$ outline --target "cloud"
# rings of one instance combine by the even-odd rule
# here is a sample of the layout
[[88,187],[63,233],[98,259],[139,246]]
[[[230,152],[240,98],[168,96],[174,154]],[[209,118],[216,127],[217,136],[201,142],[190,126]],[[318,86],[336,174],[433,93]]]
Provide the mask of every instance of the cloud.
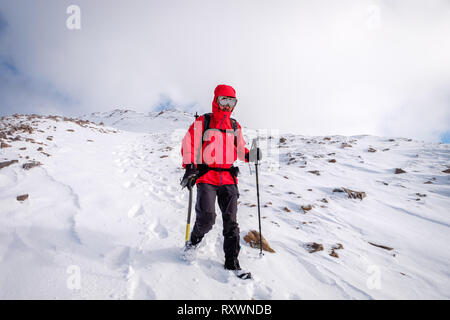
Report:
[[[288,1],[257,0],[220,2],[203,0],[185,1],[76,1],[81,9],[81,30],[71,31],[66,28],[66,8],[74,2],[41,0],[37,2],[9,0],[2,2],[0,24],[0,57],[9,57],[21,75],[21,81],[3,65],[0,76],[9,80],[9,90],[1,90],[0,105],[34,109],[37,113],[46,108],[73,115],[125,106],[143,112],[159,108],[168,101],[189,111],[210,112],[214,87],[221,82],[236,87],[239,101],[234,115],[246,126],[260,128],[274,128],[305,134],[368,134],[402,136],[437,141],[442,133],[450,128],[450,114],[448,90],[450,86],[450,1],[425,1],[415,0],[371,1]],[[2,107],[4,113],[13,111]],[[36,85],[23,85],[30,82]]]

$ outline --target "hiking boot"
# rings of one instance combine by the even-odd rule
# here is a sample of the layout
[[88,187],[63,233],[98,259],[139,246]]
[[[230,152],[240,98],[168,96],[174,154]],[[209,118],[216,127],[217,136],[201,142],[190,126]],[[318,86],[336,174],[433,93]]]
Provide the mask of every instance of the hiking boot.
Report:
[[230,270],[241,270],[239,263],[240,262],[236,259],[226,259],[224,266],[225,269]]
[[250,272],[246,270],[242,270],[237,259],[232,259],[234,260],[226,260],[224,266],[224,268],[231,271],[238,277],[243,280],[252,279],[252,276]]
[[181,259],[190,262],[192,262],[196,257],[198,246],[198,244],[193,245],[189,240],[188,242],[183,249],[181,253]]

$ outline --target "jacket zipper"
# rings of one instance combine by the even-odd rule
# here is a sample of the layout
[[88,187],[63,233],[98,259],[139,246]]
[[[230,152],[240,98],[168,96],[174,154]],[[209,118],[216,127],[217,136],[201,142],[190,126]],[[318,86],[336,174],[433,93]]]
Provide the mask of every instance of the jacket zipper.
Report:
[[[220,182],[220,186],[224,185],[223,184],[222,178],[222,174],[220,170],[219,172]],[[226,114],[225,116],[224,114],[223,119],[219,128],[220,129],[222,129],[223,123],[226,118]],[[221,168],[221,164],[219,164],[219,168]],[[223,161],[223,154],[222,157],[221,161]]]

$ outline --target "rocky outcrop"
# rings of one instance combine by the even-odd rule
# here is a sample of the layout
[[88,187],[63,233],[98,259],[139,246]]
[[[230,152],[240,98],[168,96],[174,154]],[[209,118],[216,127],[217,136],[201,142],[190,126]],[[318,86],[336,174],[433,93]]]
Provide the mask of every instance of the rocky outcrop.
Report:
[[15,163],[18,163],[18,160],[12,160],[10,161],[0,162],[0,169],[7,167]]
[[32,162],[28,162],[22,165],[23,169],[28,170],[29,170],[35,167],[40,166],[43,164],[37,161],[30,161]]
[[370,242],[367,243],[372,244],[370,245],[374,246],[387,250],[393,250],[393,248],[382,245],[377,244]]
[[323,251],[323,245],[318,243],[312,242],[314,243],[310,243],[306,244],[306,249],[307,249],[309,253],[313,253],[319,251]]
[[348,198],[355,199],[359,199],[361,200],[367,196],[365,192],[359,191],[355,191],[347,188],[341,187],[343,188],[336,188],[332,191],[335,192],[344,192],[347,194]]
[[29,195],[27,194],[23,194],[25,195],[21,195],[16,197],[17,201],[23,202],[24,201],[27,199],[28,199]]
[[[250,247],[260,249],[260,235],[258,231],[254,230],[252,230],[244,237],[244,241],[248,243]],[[262,235],[262,250],[273,253],[275,253],[275,251],[271,248],[266,239]]]

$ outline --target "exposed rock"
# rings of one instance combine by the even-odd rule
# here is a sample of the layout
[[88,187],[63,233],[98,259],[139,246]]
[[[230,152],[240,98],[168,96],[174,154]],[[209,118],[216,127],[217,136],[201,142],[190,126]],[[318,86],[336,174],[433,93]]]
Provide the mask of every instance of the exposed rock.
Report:
[[333,193],[336,192],[344,192],[344,190],[340,188],[335,188],[334,190],[333,188]]
[[164,155],[160,156],[160,158],[167,158],[169,156],[167,155]]
[[336,159],[331,159],[327,161],[330,163],[336,163]]
[[441,172],[445,173],[450,174],[450,168],[447,169]]
[[12,135],[16,132],[20,132],[32,134],[33,133],[33,129],[30,125],[26,124],[22,124],[18,125],[11,125],[8,127],[8,131],[7,133],[8,135]]
[[43,149],[44,148],[40,147],[36,150],[39,151],[43,151]]
[[23,169],[28,170],[29,170],[35,167],[42,165],[42,163],[36,161],[33,161],[23,164]]
[[396,141],[394,140],[396,139],[390,139],[387,141],[392,142]]
[[278,224],[278,223],[274,221],[269,221],[272,223],[279,227],[281,226]]
[[317,170],[314,170],[310,171],[307,172],[314,174],[318,176],[320,176],[320,172]]
[[339,258],[339,256],[335,251],[335,249],[332,249],[330,255],[331,256],[337,258]]
[[[245,236],[244,237],[244,241],[248,243],[250,247],[260,249],[260,235],[258,231],[254,230],[252,230]],[[267,251],[272,253],[276,253],[275,252],[269,245],[266,239],[262,235],[262,250]]]
[[289,165],[293,163],[296,163],[297,162],[295,157],[291,157],[288,161],[287,164]]
[[417,196],[422,197],[426,197],[427,195],[426,194],[416,193]]
[[405,171],[404,170],[400,168],[396,168],[394,173],[396,174],[400,174],[405,173],[407,172]]
[[382,150],[384,152],[385,151],[389,151],[391,149],[387,148]]
[[324,137],[323,140],[327,140],[329,141],[332,139],[329,137]]
[[67,129],[66,131],[70,132],[74,132],[74,130],[72,129]]
[[312,206],[310,205],[306,205],[308,206],[301,206],[301,207],[305,214],[308,210],[309,211],[312,210]]
[[352,147],[350,144],[346,143],[342,143],[341,146],[341,148],[350,147]]
[[332,248],[336,250],[344,249],[343,245],[340,243],[335,243],[337,244],[332,247]]
[[321,199],[320,201],[324,203],[328,203],[328,200],[325,198]]
[[17,196],[17,201],[21,201],[21,202],[26,200],[26,198],[27,200],[29,196],[28,194],[24,194],[24,195]]
[[0,169],[7,167],[15,163],[18,163],[18,160],[12,160],[10,161],[0,162]]
[[370,244],[374,246],[379,247],[386,250],[392,250],[394,249],[383,245],[376,244],[371,242],[367,242]]
[[432,184],[434,182],[430,181],[426,181],[426,182],[423,183],[425,184]]
[[352,190],[346,188],[342,188],[344,192],[346,192],[349,198],[358,199],[362,200],[362,199],[366,197],[366,193],[365,192],[361,192]]
[[323,246],[324,245],[313,242],[314,243],[310,243],[306,244],[306,249],[307,249],[309,253],[313,253],[318,251],[322,251],[323,250]]
[[1,141],[0,147],[1,149],[6,148],[8,148],[12,146],[6,143],[2,142]]
[[26,147],[23,147],[18,150],[24,151],[22,150],[26,150]]
[[284,207],[283,210],[287,212],[291,212],[291,211],[288,207]]
[[368,152],[372,152],[373,153],[377,151],[377,150],[373,148],[369,148],[368,151]]
[[280,144],[281,143],[285,143],[286,142],[286,138],[282,137],[279,139]]

